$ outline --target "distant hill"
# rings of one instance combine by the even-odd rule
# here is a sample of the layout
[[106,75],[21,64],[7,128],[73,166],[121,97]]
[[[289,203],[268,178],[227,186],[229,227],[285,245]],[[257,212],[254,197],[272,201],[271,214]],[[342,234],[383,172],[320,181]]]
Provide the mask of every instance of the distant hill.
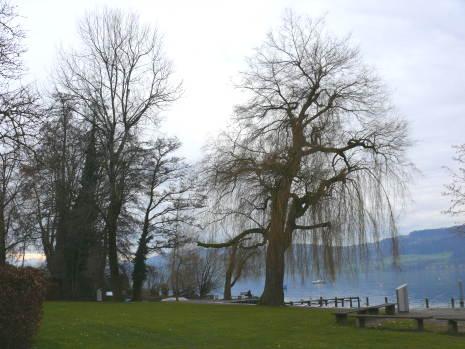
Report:
[[[448,228],[429,229],[414,231],[407,235],[401,236],[398,239],[401,268],[427,268],[445,266],[458,266],[465,265],[465,229],[462,227],[450,227]],[[388,262],[392,254],[392,245],[390,239],[386,239],[381,241],[379,245],[386,262]]]
[[[400,265],[401,269],[421,269],[451,267],[463,267],[465,270],[465,228],[461,227],[448,227],[450,228],[427,229],[414,231],[406,235],[402,235],[398,237],[400,260]],[[384,239],[379,242],[378,246],[372,244],[368,247],[372,260],[378,262],[373,264],[376,267],[389,268],[392,264],[392,244],[391,239]],[[155,256],[147,259],[148,264],[159,267],[166,263],[166,259],[161,256]]]
[[406,236],[399,237],[400,254],[428,254],[450,252],[454,254],[457,258],[461,258],[461,260],[465,260],[465,231],[457,227],[453,227],[449,228],[445,228],[425,230],[415,231]]

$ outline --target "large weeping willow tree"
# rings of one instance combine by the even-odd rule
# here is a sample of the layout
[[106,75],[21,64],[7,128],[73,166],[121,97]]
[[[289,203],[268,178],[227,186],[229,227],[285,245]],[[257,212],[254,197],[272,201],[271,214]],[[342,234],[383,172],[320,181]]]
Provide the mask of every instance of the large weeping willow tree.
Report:
[[335,38],[325,31],[323,22],[299,17],[289,12],[284,17],[281,26],[274,32],[269,33],[265,41],[248,60],[248,69],[242,73],[239,86],[244,92],[244,102],[236,106],[232,126],[210,146],[204,169],[210,193],[214,195],[212,207],[217,214],[227,216],[248,217],[250,226],[229,240],[206,244],[210,247],[265,241],[266,247],[266,276],[264,289],[260,303],[267,305],[282,305],[284,300],[283,283],[285,268],[285,256],[293,244],[311,244],[324,252],[322,258],[315,258],[332,272],[344,261],[337,252],[341,247],[351,244],[363,245],[370,238],[375,239],[385,232],[395,235],[394,205],[401,195],[409,165],[404,155],[409,144],[406,121],[394,115],[382,84],[375,74],[361,61],[359,52],[344,39]]

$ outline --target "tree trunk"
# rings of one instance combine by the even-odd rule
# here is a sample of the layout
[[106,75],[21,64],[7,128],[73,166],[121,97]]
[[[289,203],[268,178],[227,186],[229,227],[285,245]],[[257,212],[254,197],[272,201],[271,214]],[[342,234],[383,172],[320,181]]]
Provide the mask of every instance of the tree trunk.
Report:
[[265,305],[279,306],[284,304],[284,290],[283,286],[285,266],[285,252],[287,248],[283,243],[276,239],[270,239],[267,247],[266,256],[266,277],[264,290],[260,299],[260,304]]
[[134,268],[132,276],[133,280],[133,301],[142,301],[142,291],[144,282],[146,278],[146,272],[147,274],[146,265],[146,260],[148,251],[147,244],[148,226],[144,226],[144,230],[142,235],[139,241],[138,248],[135,255],[134,264]]
[[95,139],[95,127],[93,127],[89,135],[84,167],[81,175],[80,182],[81,186],[75,203],[70,212],[70,226],[67,244],[69,266],[67,272],[70,278],[72,287],[72,294],[74,299],[95,299],[97,289],[102,287],[100,280],[100,258],[106,254],[102,250],[101,236],[97,233],[98,205],[96,199],[96,193],[98,182],[98,173],[99,167],[96,150]]
[[233,273],[235,268],[236,260],[237,248],[237,244],[234,244],[231,248],[229,255],[228,264],[226,270],[225,277],[224,294],[223,296],[224,300],[231,300],[232,296],[231,292],[232,286],[232,281]]
[[225,279],[224,291],[223,295],[223,299],[226,300],[230,300],[232,299],[231,284],[231,275],[227,273]]
[[287,218],[288,200],[289,200],[291,183],[286,179],[282,179],[279,188],[272,197],[271,212],[271,217],[270,228],[268,232],[268,242],[266,254],[266,276],[264,290],[260,299],[260,304],[265,305],[278,306],[284,304],[284,287],[283,287],[285,267],[285,253],[291,242],[291,231],[287,230],[286,222]]
[[120,275],[119,270],[119,266],[117,248],[117,224],[119,213],[119,207],[121,206],[114,202],[111,202],[108,214],[107,230],[108,238],[108,254],[110,270],[111,284],[113,295],[113,300],[118,301],[122,300],[122,291]]
[[6,230],[4,217],[3,210],[1,210],[0,213],[0,266],[6,264]]
[[[83,271],[83,278],[85,279],[84,286],[82,289],[82,295],[89,295],[91,299],[95,299],[97,289],[104,289],[104,273],[105,269],[107,252],[106,249],[106,244],[102,240],[102,232],[98,232],[96,235],[96,240],[94,245],[89,248],[89,255],[86,261],[85,273]],[[86,291],[85,286],[89,286]]]
[[[63,299],[68,298],[68,289],[65,278],[65,266],[66,262],[65,257],[66,232],[66,228],[64,223],[65,219],[65,208],[59,209],[57,220],[58,220],[55,239],[56,239],[55,247],[51,256],[50,261],[47,261],[47,265],[53,281],[55,285],[55,290],[56,294],[59,299]],[[57,199],[57,206],[62,205],[62,201]]]

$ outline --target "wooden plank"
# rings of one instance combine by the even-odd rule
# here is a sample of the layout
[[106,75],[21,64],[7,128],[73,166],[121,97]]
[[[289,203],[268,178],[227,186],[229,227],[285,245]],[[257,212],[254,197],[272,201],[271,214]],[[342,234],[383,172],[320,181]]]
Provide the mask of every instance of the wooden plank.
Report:
[[431,319],[434,317],[431,315],[419,315],[421,314],[415,315],[381,315],[359,314],[355,314],[350,316],[357,318],[373,318],[400,319]]
[[344,311],[350,313],[357,313],[364,314],[368,312],[372,312],[376,313],[382,308],[386,308],[386,312],[390,311],[395,312],[395,303],[386,303],[388,304],[383,304],[365,307],[358,308],[354,308],[349,310]]
[[448,316],[444,316],[436,317],[437,316],[433,317],[437,320],[448,320],[461,321],[465,321],[465,318],[461,317]]
[[[352,316],[356,318],[358,328],[359,327],[364,327],[366,319],[397,319],[412,320],[416,320],[417,328],[420,332],[424,330],[424,320],[433,318],[432,316],[426,315],[415,315],[411,316],[401,315],[369,315],[359,314]],[[450,330],[451,334],[453,330],[453,325],[450,325]]]

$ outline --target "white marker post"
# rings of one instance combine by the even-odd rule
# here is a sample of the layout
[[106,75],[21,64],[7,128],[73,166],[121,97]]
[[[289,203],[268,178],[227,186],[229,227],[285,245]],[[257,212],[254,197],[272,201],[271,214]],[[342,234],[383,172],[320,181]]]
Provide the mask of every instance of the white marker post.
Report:
[[398,312],[401,313],[408,313],[409,311],[409,305],[407,284],[404,284],[396,288],[397,304]]
[[96,296],[97,303],[98,302],[102,302],[103,298],[102,290],[101,289],[97,289]]

